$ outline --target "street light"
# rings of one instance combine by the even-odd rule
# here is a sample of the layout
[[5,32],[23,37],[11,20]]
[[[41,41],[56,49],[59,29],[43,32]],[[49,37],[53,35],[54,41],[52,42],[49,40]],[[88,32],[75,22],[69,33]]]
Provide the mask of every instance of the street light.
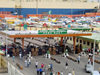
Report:
[[95,48],[96,40],[94,38],[94,44],[93,55],[93,70],[94,72],[94,68],[95,56]]
[[36,13],[38,16],[38,0],[36,0]]

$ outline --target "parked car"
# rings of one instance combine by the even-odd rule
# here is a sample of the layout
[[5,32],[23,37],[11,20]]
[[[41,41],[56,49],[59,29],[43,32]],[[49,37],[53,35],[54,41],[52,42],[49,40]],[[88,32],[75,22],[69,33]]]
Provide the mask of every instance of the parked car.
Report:
[[94,71],[90,74],[93,75],[100,75],[100,73],[98,71]]
[[85,67],[85,71],[91,73],[93,70],[93,66],[90,64],[86,64]]

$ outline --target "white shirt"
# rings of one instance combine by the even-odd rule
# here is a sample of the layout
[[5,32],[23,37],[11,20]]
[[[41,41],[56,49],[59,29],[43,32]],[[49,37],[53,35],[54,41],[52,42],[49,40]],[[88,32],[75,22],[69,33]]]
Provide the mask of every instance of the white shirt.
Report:
[[22,55],[22,54],[20,53],[19,55],[21,59]]
[[28,59],[30,63],[31,61],[30,57],[29,59]]
[[35,62],[35,65],[38,65],[38,62]]
[[68,73],[68,75],[72,75],[72,73]]
[[62,75],[64,75],[62,71],[61,74]]

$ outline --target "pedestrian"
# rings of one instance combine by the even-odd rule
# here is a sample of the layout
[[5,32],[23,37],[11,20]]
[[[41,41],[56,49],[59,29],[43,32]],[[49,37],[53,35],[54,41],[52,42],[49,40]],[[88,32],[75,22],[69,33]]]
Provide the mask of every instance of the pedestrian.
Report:
[[54,71],[53,74],[54,75],[56,75]]
[[50,75],[53,75],[53,72],[51,70]]
[[79,65],[80,61],[80,54],[77,59]]
[[75,72],[73,68],[72,73],[72,75],[75,75]]
[[30,63],[28,58],[27,61],[27,67],[29,67]]
[[66,61],[65,68],[68,69],[68,63]]
[[60,75],[64,75],[62,70],[60,74]]
[[70,73],[69,71],[68,75],[72,75],[71,71]]
[[48,49],[46,57],[50,59],[51,58],[50,51]]
[[89,57],[88,62],[88,64],[91,64],[91,61]]
[[25,67],[27,67],[27,59],[25,59]]
[[42,62],[41,67],[42,68],[44,68],[44,64]]
[[39,69],[40,75],[42,75],[43,70],[41,68]]
[[60,72],[58,72],[58,75],[60,75]]
[[15,59],[15,56],[14,55],[12,57],[14,63]]
[[22,59],[22,54],[20,52],[19,55],[20,59]]
[[48,71],[50,71],[50,63],[48,66]]
[[29,65],[31,65],[31,58],[29,56],[28,59]]
[[46,75],[46,74],[43,70],[42,75]]
[[36,59],[35,66],[37,69],[38,67],[38,61]]
[[50,71],[53,71],[53,64],[51,62],[50,67]]
[[37,69],[37,75],[40,75],[39,69]]
[[64,57],[70,56],[68,54],[68,49],[66,49],[64,53]]

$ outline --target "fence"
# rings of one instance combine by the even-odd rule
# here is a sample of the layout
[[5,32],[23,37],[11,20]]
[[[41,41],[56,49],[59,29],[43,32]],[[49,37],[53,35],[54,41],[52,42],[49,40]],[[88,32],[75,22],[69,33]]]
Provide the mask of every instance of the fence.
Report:
[[8,75],[25,75],[19,71],[16,67],[8,62]]

